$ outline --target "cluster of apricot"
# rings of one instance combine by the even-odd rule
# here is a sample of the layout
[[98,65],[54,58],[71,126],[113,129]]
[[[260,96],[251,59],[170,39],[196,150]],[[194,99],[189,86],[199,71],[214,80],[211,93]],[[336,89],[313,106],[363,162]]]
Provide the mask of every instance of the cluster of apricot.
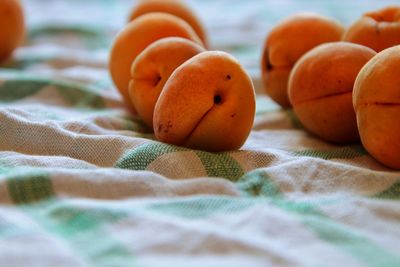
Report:
[[346,29],[339,21],[312,13],[297,14],[286,19],[273,28],[267,37],[264,45],[261,66],[263,82],[268,95],[283,107],[292,107],[298,118],[308,131],[327,141],[341,144],[355,142],[360,139],[366,150],[381,163],[400,170],[400,7],[391,6],[372,12],[366,13]]
[[24,17],[23,10],[19,0],[2,0],[0,3],[0,17],[1,21],[0,26],[0,62],[8,58],[15,49],[22,43],[24,36],[25,32]]
[[137,112],[144,122],[154,130],[156,138],[162,142],[210,151],[232,150],[241,147],[249,135],[255,115],[255,93],[251,78],[237,60],[227,53],[219,51],[206,51],[207,43],[206,35],[201,24],[195,15],[183,2],[176,0],[141,0],[131,12],[130,21],[116,37],[110,53],[109,68],[112,79],[129,107]]

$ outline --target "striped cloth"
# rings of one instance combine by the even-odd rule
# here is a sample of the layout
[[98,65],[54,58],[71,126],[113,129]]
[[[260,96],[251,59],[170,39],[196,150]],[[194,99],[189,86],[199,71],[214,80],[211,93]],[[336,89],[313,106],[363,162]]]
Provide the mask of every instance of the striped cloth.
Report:
[[387,4],[391,1],[291,1],[217,1],[205,0],[189,1],[204,21],[214,48],[231,52],[242,62],[253,76],[257,89],[257,111],[254,126],[245,145],[238,151],[212,153],[159,143],[138,117],[128,113],[110,80],[106,67],[109,46],[115,33],[123,24],[132,1],[81,0],[26,0],[25,4],[29,33],[26,43],[0,69],[0,267],[45,266],[158,267],[297,266],[318,267],[341,266],[395,267],[400,265],[400,172],[388,169],[371,158],[360,144],[337,146],[324,142],[306,133],[291,110],[281,110],[260,90],[258,66],[261,45],[269,27],[288,14],[303,9],[334,16],[347,24],[364,11]]

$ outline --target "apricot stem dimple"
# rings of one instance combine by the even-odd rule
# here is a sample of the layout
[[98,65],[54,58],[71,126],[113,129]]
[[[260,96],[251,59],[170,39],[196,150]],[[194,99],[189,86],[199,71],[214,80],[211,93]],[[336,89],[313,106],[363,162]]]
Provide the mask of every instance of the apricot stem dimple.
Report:
[[267,72],[268,72],[272,71],[274,67],[273,66],[270,61],[269,51],[267,48],[265,54],[266,59],[265,61],[266,63],[266,67],[265,65]]
[[228,80],[231,80],[231,75],[228,74],[226,77]]
[[380,24],[378,23],[379,24],[375,24],[375,31],[378,36],[381,32],[380,28]]
[[161,80],[162,78],[159,74],[156,78],[154,85],[154,87],[155,85],[156,87]]
[[392,13],[378,14],[375,13],[371,14],[366,15],[371,18],[377,22],[395,22],[396,20],[396,15]]
[[222,100],[221,96],[219,95],[215,95],[214,98],[214,104],[218,104],[216,105],[221,104]]
[[273,70],[273,66],[268,59],[266,62],[266,68],[268,72],[269,70],[269,72]]

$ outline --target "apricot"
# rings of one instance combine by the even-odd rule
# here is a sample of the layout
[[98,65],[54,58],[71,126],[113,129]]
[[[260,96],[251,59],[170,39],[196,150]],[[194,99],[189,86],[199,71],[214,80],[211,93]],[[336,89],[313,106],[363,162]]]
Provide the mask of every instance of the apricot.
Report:
[[22,43],[25,34],[24,17],[23,10],[21,4],[19,0],[1,0],[0,3],[0,62],[10,56],[13,51]]
[[164,13],[150,13],[141,16],[129,23],[125,27],[116,37],[111,49],[109,61],[109,70],[113,81],[129,107],[133,108],[128,91],[128,87],[131,77],[130,72],[131,66],[136,57],[149,45],[155,41],[167,37],[180,37],[188,39],[202,45],[201,41],[188,23],[181,19],[172,15]]
[[131,72],[132,79],[129,84],[129,92],[133,105],[138,113],[148,126],[153,127],[153,113],[155,104],[164,85],[174,70],[187,60],[199,53],[206,50],[199,45],[186,39],[177,37],[167,37],[159,40],[151,44],[138,55],[132,65]]
[[355,82],[353,96],[353,103],[357,118],[358,127],[362,144],[371,155],[380,162],[392,168],[400,169],[400,86],[400,46],[395,46],[384,50],[379,53],[374,57],[362,68],[357,77]]
[[266,93],[276,102],[283,107],[290,107],[290,103],[287,92],[287,86],[289,75],[294,65],[303,54],[316,46],[323,43],[336,41],[340,40],[344,31],[344,27],[336,20],[312,13],[300,13],[289,17],[277,24],[268,35],[264,44],[261,62],[261,69],[262,77]]
[[351,143],[359,140],[355,114],[352,103],[352,93],[354,82],[359,71],[377,52],[367,47],[361,45],[345,42],[333,42],[320,45],[306,53],[295,65],[289,79],[289,98],[293,106],[294,112],[307,130],[327,141],[337,143]]
[[155,107],[153,121],[155,135],[158,140],[172,144],[185,146],[191,148],[212,151],[234,150],[240,148],[246,140],[252,127],[255,114],[255,93],[251,78],[237,60],[227,53],[218,51],[205,51],[193,57],[178,67],[172,74],[166,83],[160,95]]
[[129,22],[144,14],[152,12],[163,12],[171,14],[180,18],[184,20],[193,28],[196,33],[200,38],[205,46],[207,46],[207,38],[206,33],[203,27],[201,22],[194,12],[190,8],[189,6],[182,1],[178,0],[140,0],[137,4],[132,10],[129,16]]
[[364,45],[369,47],[379,52],[386,48],[400,44],[400,6],[391,6],[375,11],[366,13],[353,23],[348,28],[344,35],[343,40]]

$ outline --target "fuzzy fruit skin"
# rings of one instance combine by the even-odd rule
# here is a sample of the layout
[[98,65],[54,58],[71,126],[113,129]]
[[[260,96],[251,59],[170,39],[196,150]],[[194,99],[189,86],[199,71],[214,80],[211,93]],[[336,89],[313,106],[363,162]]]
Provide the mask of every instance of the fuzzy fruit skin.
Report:
[[176,16],[186,21],[193,29],[202,41],[206,48],[208,46],[207,35],[205,30],[200,19],[196,15],[189,7],[186,3],[180,0],[140,0],[137,4],[132,10],[127,21],[131,21],[144,14],[152,12],[161,12],[168,13],[172,15]]
[[304,126],[308,131],[329,142],[343,144],[355,142],[359,140],[355,114],[352,103],[352,91],[355,80],[360,70],[376,53],[376,52],[369,48],[361,45],[345,42],[333,42],[320,45],[306,53],[296,64],[289,78],[289,97],[295,113]]
[[188,39],[202,45],[202,42],[187,22],[181,19],[172,15],[164,13],[150,13],[141,16],[126,25],[116,37],[111,48],[109,60],[109,71],[112,79],[128,107],[134,109],[129,97],[128,88],[131,77],[130,73],[132,64],[136,57],[149,45],[155,41],[167,37],[180,37]]
[[283,107],[291,107],[288,97],[287,90],[288,81],[290,73],[294,65],[300,57],[308,51],[320,44],[328,42],[332,42],[341,40],[344,30],[344,26],[339,22],[327,17],[312,13],[298,13],[287,18],[276,25],[268,35],[264,43],[261,61],[261,70],[265,91],[273,100]]
[[129,92],[130,98],[137,112],[147,125],[153,128],[153,113],[156,102],[166,82],[174,70],[190,58],[206,50],[199,45],[186,39],[177,37],[168,37],[156,41],[150,45],[140,53],[132,64],[131,73],[131,80],[129,84]]
[[362,144],[365,148],[373,157],[386,166],[396,169],[400,169],[400,86],[400,46],[395,46],[384,50],[379,53],[362,68],[356,79],[353,94],[353,103],[357,118],[357,122]]
[[389,6],[381,9],[363,14],[359,19],[349,26],[344,35],[343,40],[346,41],[361,44],[371,48],[378,52],[390,47],[400,44],[400,6]]
[[168,143],[198,149],[210,151],[222,151],[239,149],[244,144],[252,127],[255,114],[255,93],[251,79],[244,69],[235,58],[225,52],[213,51],[207,51],[194,56],[176,69],[166,83],[155,108],[153,121],[155,134],[158,140]]
[[7,59],[12,53],[22,42],[24,38],[25,34],[24,15],[22,6],[19,0],[1,0],[0,3],[0,61]]

